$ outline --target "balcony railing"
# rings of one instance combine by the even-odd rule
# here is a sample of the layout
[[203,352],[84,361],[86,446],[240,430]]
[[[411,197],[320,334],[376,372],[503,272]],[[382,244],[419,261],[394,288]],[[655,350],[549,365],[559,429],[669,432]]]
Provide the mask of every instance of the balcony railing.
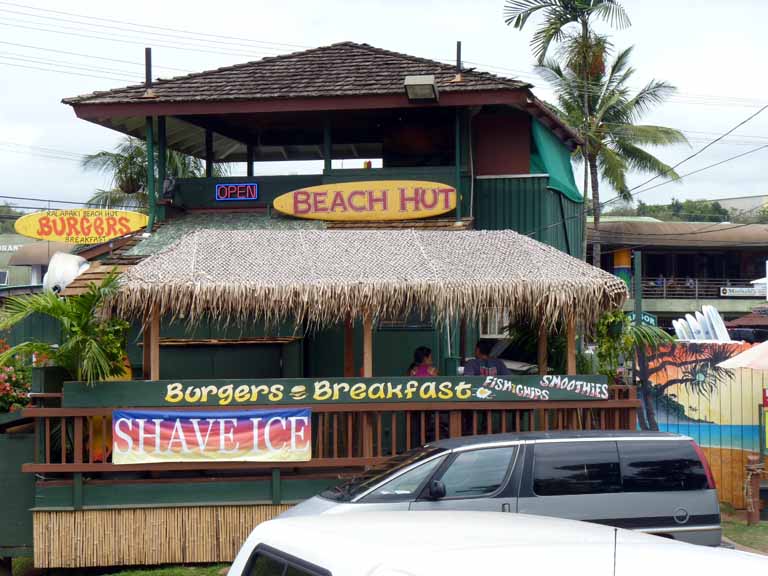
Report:
[[98,432],[112,414],[112,408],[74,408],[28,407],[23,414],[35,419],[36,452],[34,461],[23,466],[24,471],[43,475],[83,473],[87,474],[183,471],[204,473],[215,470],[228,470],[259,474],[282,468],[286,473],[299,475],[342,474],[376,464],[391,456],[438,439],[510,432],[571,430],[635,430],[639,403],[633,386],[610,386],[608,400],[528,402],[491,402],[478,409],[477,404],[460,402],[430,405],[423,403],[400,403],[396,411],[389,405],[313,405],[312,440],[312,460],[305,462],[273,463],[189,462],[116,465],[111,463],[109,442]]
[[[642,298],[661,299],[713,299],[743,297],[751,297],[757,299],[765,299],[765,289],[750,283],[753,279],[739,278],[662,278],[644,277],[642,281]],[[634,283],[630,288],[631,297],[634,297]]]

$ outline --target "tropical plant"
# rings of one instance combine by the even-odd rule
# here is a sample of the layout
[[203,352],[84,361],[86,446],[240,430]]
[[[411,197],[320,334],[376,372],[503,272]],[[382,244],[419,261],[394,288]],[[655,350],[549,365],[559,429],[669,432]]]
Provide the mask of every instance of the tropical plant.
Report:
[[598,322],[596,329],[598,372],[607,376],[611,379],[616,380],[622,362],[633,361],[636,356],[645,352],[658,350],[662,346],[673,342],[673,338],[663,330],[657,327],[631,323],[628,316],[620,309],[603,315]]
[[589,93],[591,66],[594,62],[594,56],[599,54],[590,40],[593,33],[591,23],[593,19],[601,20],[619,28],[627,27],[631,24],[623,7],[615,0],[506,0],[505,9],[505,22],[519,30],[523,29],[530,18],[538,12],[543,12],[543,21],[532,37],[531,46],[538,63],[543,65],[552,43],[565,40],[572,25],[577,25],[577,33],[570,35],[570,55],[567,59],[570,69],[581,73],[582,91],[582,123],[573,126],[580,126],[584,143],[581,147],[581,152],[585,160],[583,185],[584,201],[582,212],[583,235],[582,258],[586,260],[586,250],[588,171],[587,157],[589,148],[589,140],[585,137],[588,130],[586,120],[590,116]]
[[[147,173],[147,163],[146,142],[132,137],[127,137],[116,146],[115,151],[102,151],[85,157],[82,162],[82,167],[86,170],[96,171],[109,175],[111,180],[111,188],[97,190],[87,202],[92,205],[105,208],[114,206],[146,212],[148,208],[148,195],[146,191]],[[166,151],[166,176],[174,178],[193,178],[205,176],[205,163],[197,158],[171,150]],[[224,164],[214,164],[213,173],[215,177],[225,176],[229,173],[228,166]]]
[[678,176],[673,169],[643,148],[645,146],[660,146],[687,143],[687,139],[680,131],[667,127],[637,123],[650,109],[661,103],[676,90],[673,86],[663,81],[652,80],[634,94],[629,85],[635,71],[629,63],[633,48],[631,47],[620,52],[609,66],[601,72],[598,66],[591,76],[591,87],[588,95],[590,115],[585,119],[582,104],[583,86],[576,71],[551,60],[538,68],[539,72],[554,88],[557,99],[556,113],[567,123],[586,126],[586,158],[591,178],[592,208],[596,235],[593,245],[593,264],[599,267],[601,255],[599,233],[601,207],[599,185],[601,176],[624,200],[630,201],[632,197],[626,180],[627,172],[631,170],[677,180]]
[[59,298],[52,290],[36,294],[8,298],[0,314],[0,330],[8,329],[34,314],[42,314],[52,317],[60,323],[62,337],[60,346],[35,340],[21,343],[6,350],[0,354],[0,366],[9,366],[17,356],[45,355],[56,365],[65,369],[73,379],[86,381],[90,383],[123,374],[126,334],[129,324],[122,320],[111,317],[106,313],[105,302],[117,290],[117,274],[111,273],[98,285],[93,284],[81,295]]
[[[15,355],[6,365],[0,366],[0,413],[7,412],[14,412],[29,403],[28,395],[31,385],[31,378],[32,358]],[[11,348],[5,340],[0,339],[0,354]]]

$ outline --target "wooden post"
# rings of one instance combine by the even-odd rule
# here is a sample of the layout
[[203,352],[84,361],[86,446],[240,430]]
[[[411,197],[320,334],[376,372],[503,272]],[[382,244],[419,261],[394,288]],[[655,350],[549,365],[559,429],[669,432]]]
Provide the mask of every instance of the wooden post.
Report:
[[[365,312],[363,319],[363,377],[372,377],[373,369],[373,323],[372,316],[369,312]],[[363,457],[373,457],[373,428],[372,415],[369,411],[362,414],[363,438]]]
[[571,318],[567,320],[566,328],[567,350],[567,375],[576,375],[576,329],[575,318]]
[[151,322],[150,339],[150,380],[160,380],[160,315],[158,305],[155,305],[152,310],[150,322]]
[[205,170],[206,178],[211,178],[213,175],[213,166],[215,161],[214,146],[214,135],[211,130],[205,129]]
[[355,361],[354,338],[354,327],[351,315],[348,315],[345,322],[344,335],[344,377],[355,377]]
[[145,318],[143,328],[142,364],[142,372],[144,380],[151,380],[151,335],[152,325],[151,318]]
[[363,377],[373,377],[373,322],[371,313],[365,313],[363,321]]
[[246,144],[246,153],[247,161],[246,159],[247,167],[247,177],[254,177],[254,148],[252,144]]
[[539,329],[538,340],[537,360],[538,366],[538,371],[539,375],[546,375],[548,371],[547,363],[548,359],[548,336],[546,326],[542,323]]

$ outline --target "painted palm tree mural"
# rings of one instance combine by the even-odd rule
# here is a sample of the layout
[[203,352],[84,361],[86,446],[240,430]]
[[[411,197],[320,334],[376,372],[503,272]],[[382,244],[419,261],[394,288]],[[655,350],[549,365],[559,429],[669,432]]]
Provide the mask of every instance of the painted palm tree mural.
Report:
[[643,407],[639,415],[640,428],[683,434],[691,437],[704,449],[714,474],[721,501],[726,501],[739,508],[744,506],[743,490],[747,455],[760,450],[759,406],[762,401],[762,388],[768,385],[768,374],[746,369],[726,370],[718,365],[750,348],[750,344],[740,342],[728,343],[677,343],[665,346],[639,359],[638,384]]
[[[655,353],[648,354],[640,358],[639,367],[640,386],[644,405],[644,413],[640,423],[644,429],[659,430],[656,413],[660,409],[668,416],[694,419],[678,401],[681,395],[678,389],[682,388],[689,396],[707,400],[722,387],[727,386],[734,376],[733,371],[721,368],[717,365],[742,351],[742,346],[738,344],[727,345],[713,344],[679,343],[659,348]],[[694,412],[698,412],[698,408],[691,406]]]

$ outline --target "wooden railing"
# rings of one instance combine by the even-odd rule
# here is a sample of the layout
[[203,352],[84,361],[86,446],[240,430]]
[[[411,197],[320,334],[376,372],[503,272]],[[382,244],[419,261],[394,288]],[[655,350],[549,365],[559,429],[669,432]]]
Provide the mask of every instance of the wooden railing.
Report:
[[639,407],[635,388],[630,386],[612,386],[609,400],[483,403],[481,410],[476,403],[427,404],[423,403],[397,404],[397,411],[392,404],[313,405],[312,461],[304,462],[274,463],[192,462],[115,465],[111,463],[109,440],[99,430],[111,418],[112,408],[66,408],[28,407],[24,415],[35,418],[36,452],[35,462],[24,465],[23,471],[47,474],[228,470],[263,471],[280,468],[309,473],[330,470],[336,472],[368,466],[393,455],[436,440],[481,434],[493,434],[536,431],[636,429],[636,412]]

